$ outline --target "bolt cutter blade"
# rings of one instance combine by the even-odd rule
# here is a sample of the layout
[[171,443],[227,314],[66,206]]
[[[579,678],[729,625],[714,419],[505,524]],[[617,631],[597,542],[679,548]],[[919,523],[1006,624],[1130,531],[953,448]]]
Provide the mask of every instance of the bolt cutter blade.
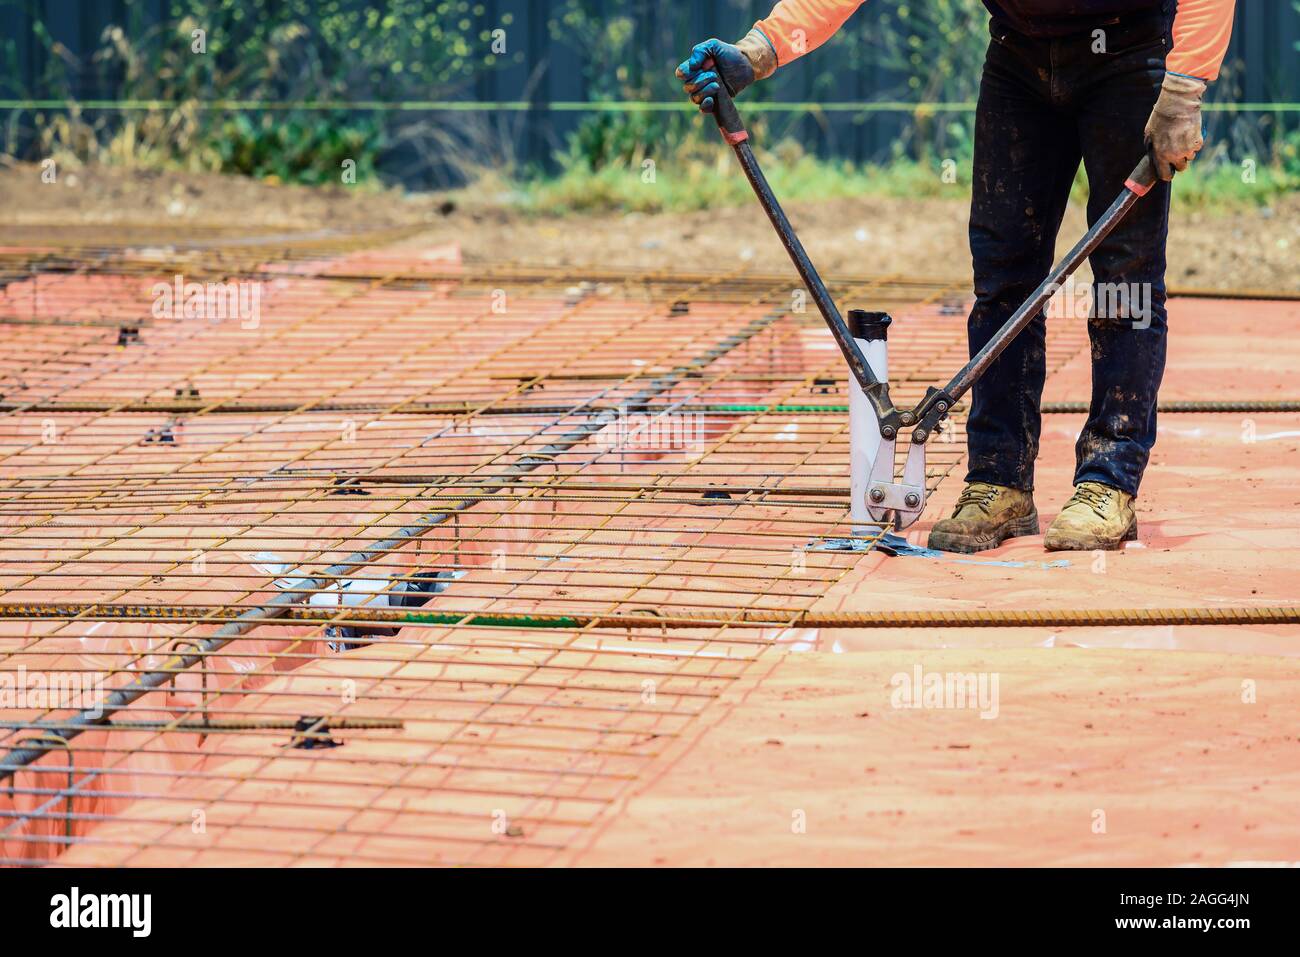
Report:
[[925,443],[910,442],[901,483],[895,481],[894,464],[895,440],[887,440],[881,442],[872,467],[866,493],[868,512],[875,521],[893,523],[895,530],[902,530],[915,523],[924,511],[926,500],[925,475]]

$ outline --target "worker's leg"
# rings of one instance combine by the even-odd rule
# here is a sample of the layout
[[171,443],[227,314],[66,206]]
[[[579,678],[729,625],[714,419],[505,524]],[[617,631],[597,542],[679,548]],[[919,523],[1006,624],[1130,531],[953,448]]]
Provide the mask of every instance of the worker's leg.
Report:
[[[1165,258],[1170,196],[1169,184],[1160,183],[1138,202],[1090,257],[1094,278],[1094,303],[1089,323],[1093,383],[1089,417],[1078,439],[1075,483],[1095,480],[1135,496],[1156,437],[1156,401],[1166,357]],[[1090,195],[1087,212],[1092,224],[1122,191],[1125,180],[1143,155],[1143,129],[1161,87],[1166,41],[1160,21],[1149,18],[1109,37],[1113,54],[1080,64],[1081,85],[1076,102]]]
[[[1080,156],[1074,119],[1057,110],[1052,102],[1050,41],[1034,40],[1003,29],[995,20],[984,69],[976,113],[972,203],[969,230],[974,272],[976,301],[967,324],[971,356],[983,347],[1050,271],[1056,237]],[[1040,432],[1039,404],[1045,376],[1045,322],[1041,314],[1011,343],[975,386],[967,427],[970,462],[967,482],[986,482],[1030,491]]]

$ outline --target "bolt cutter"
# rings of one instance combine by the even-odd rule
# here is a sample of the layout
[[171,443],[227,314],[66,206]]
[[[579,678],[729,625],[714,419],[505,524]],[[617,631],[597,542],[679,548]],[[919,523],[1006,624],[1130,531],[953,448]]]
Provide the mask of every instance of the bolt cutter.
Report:
[[[927,504],[925,446],[960,398],[970,389],[996,359],[1133,206],[1158,180],[1150,155],[1144,156],[1130,175],[1121,194],[983,348],[942,388],[928,387],[924,396],[913,409],[898,409],[890,399],[888,383],[876,378],[765,178],[748,142],[749,137],[730,92],[720,81],[713,114],[723,137],[732,148],[749,182],[831,332],[851,372],[865,394],[878,420],[881,438],[866,491],[868,512],[875,521],[891,523],[899,531],[917,522]],[[895,443],[908,428],[910,441],[901,479],[895,475]]]

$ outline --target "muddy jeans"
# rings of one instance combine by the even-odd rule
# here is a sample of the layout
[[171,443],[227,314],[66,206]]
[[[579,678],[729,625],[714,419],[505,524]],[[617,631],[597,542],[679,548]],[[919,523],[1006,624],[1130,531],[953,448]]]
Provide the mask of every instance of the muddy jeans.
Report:
[[[972,205],[969,228],[976,301],[968,321],[969,345],[973,356],[1042,281],[1052,265],[1055,241],[1075,175],[1082,158],[1090,189],[1087,214],[1090,225],[1113,202],[1143,153],[1143,129],[1160,89],[1169,42],[1163,17],[1143,15],[1078,35],[1055,39],[1031,39],[993,21],[976,114]],[[1135,494],[1156,438],[1156,401],[1166,357],[1165,260],[1170,189],[1161,183],[1142,198],[1090,257],[1094,281],[1088,329],[1091,342],[1092,390],[1089,417],[1077,441],[1075,483],[1093,479]],[[970,458],[968,479],[1032,490],[1041,426],[1039,406],[1045,378],[1046,319],[1040,314],[1002,354],[975,387],[967,429]],[[1067,298],[1060,323],[1086,321],[1070,308],[1073,301],[1088,306],[1085,294]]]

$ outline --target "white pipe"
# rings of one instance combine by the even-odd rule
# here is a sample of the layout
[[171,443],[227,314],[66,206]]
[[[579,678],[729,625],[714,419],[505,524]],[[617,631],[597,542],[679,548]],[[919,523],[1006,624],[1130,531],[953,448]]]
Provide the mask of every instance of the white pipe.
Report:
[[[849,375],[850,472],[851,492],[850,518],[854,537],[872,534],[879,528],[879,523],[873,520],[867,511],[866,494],[873,462],[881,441],[878,418],[856,378]],[[876,378],[883,382],[888,382],[888,356],[887,339],[884,335],[870,339],[854,338]],[[858,333],[858,323],[852,321],[849,327]]]

